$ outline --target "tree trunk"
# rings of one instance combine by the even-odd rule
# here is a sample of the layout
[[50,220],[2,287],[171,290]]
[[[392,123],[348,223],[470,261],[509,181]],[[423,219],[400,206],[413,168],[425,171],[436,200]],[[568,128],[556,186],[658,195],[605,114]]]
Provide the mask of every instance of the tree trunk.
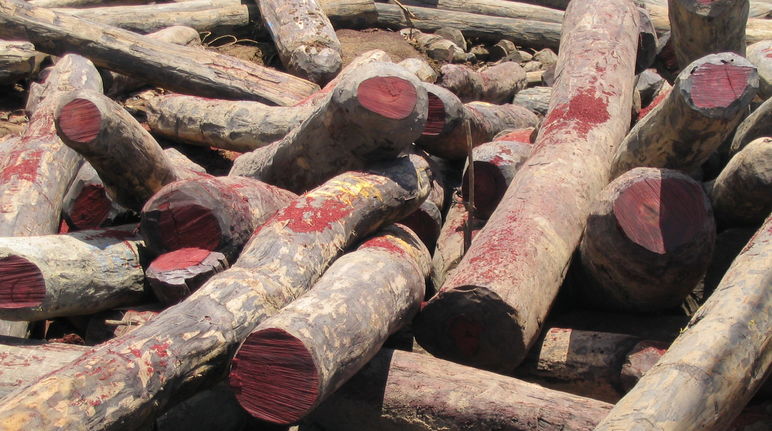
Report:
[[318,0],[324,12],[333,24],[335,28],[363,29],[376,27],[378,20],[378,13],[373,0]]
[[229,265],[225,255],[221,253],[198,248],[183,248],[163,254],[154,260],[148,267],[145,273],[146,278],[156,298],[163,304],[167,306],[180,302],[189,296],[215,274],[224,271]]
[[359,67],[343,78],[303,123],[281,140],[242,156],[236,160],[230,174],[252,177],[283,188],[299,193],[309,189],[343,171],[361,169],[369,162],[393,158],[408,147],[420,134],[426,120],[427,94],[415,76],[392,63],[369,63]]
[[669,342],[674,340],[689,321],[688,316],[669,314],[640,314],[576,309],[566,313],[552,313],[546,325],[548,326],[567,327],[578,330],[619,333],[631,335],[644,339]]
[[759,87],[759,95],[764,99],[772,98],[772,40],[768,39],[751,44],[747,48],[747,58],[758,70],[760,80]]
[[772,217],[769,217],[730,267],[717,289],[693,317],[686,329],[673,343],[668,350],[624,398],[618,402],[609,414],[597,427],[596,431],[607,431],[624,429],[649,430],[661,429],[718,431],[725,430],[764,381],[772,364],[769,346],[772,341],[772,291],[769,287],[772,279],[772,268],[769,264],[772,253]]
[[[457,196],[451,204],[439,235],[433,255],[431,279],[434,287],[439,289],[463,257],[470,242],[484,225],[485,221],[470,216],[461,197]],[[465,235],[468,230],[470,238]]]
[[72,0],[29,0],[28,2],[33,5],[38,7],[53,8],[62,8],[69,7],[76,8],[93,6],[108,3],[112,5],[145,4],[150,1],[146,0]]
[[[218,274],[182,303],[167,309],[151,321],[131,333],[103,344],[74,363],[42,378],[27,388],[4,400],[0,408],[0,423],[6,424],[8,429],[53,428],[100,430],[136,429],[145,424],[169,404],[175,394],[192,393],[219,380],[232,352],[260,322],[309,289],[333,259],[362,236],[413,211],[428,194],[429,180],[425,163],[420,159],[404,157],[368,173],[348,171],[296,200],[276,215],[254,235],[237,262],[230,269]],[[40,409],[51,397],[66,401],[67,409]]]
[[223,253],[229,263],[233,263],[255,230],[298,196],[292,193],[250,178],[240,177],[214,177],[190,179],[176,182],[163,187],[146,203],[141,214],[141,231],[147,247],[158,255],[184,248],[196,248]]
[[26,42],[8,41],[0,40],[0,85],[5,85],[12,84],[21,79],[31,76],[36,69],[37,65],[37,61],[36,57],[40,54],[35,51],[33,44]]
[[403,5],[424,7],[452,11],[483,15],[514,18],[544,22],[562,23],[564,14],[562,11],[547,7],[530,4],[526,2],[519,2],[499,0],[406,0],[401,2]]
[[594,197],[608,183],[608,164],[612,151],[625,135],[629,124],[634,82],[633,72],[638,38],[638,14],[631,1],[573,0],[567,12],[557,69],[558,80],[555,84],[548,114],[541,129],[530,158],[518,172],[503,199],[452,275],[417,317],[415,327],[416,339],[432,354],[495,371],[510,372],[520,363],[540,332],[541,326],[563,280],[572,254],[578,244]]
[[699,168],[737,126],[742,119],[743,114],[756,93],[758,82],[756,70],[747,60],[731,52],[706,56],[689,65],[677,78],[673,88],[665,98],[633,127],[617,150],[612,163],[612,179],[636,167],[654,167],[676,169],[691,172]]
[[740,124],[736,129],[730,147],[730,156],[735,155],[751,142],[759,138],[772,136],[772,97],[759,106],[747,117]]
[[144,275],[141,264],[140,239],[135,231],[136,225],[127,225],[116,229],[84,231],[65,235],[49,235],[19,238],[14,237],[0,238],[0,319],[33,321],[56,317],[89,314],[119,306],[136,304],[144,299]]
[[[261,323],[247,338],[236,353],[228,380],[243,408],[257,418],[280,424],[289,424],[300,420],[329,396],[372,359],[389,336],[411,321],[417,312],[424,297],[425,285],[424,278],[428,276],[430,255],[415,233],[403,226],[394,225],[381,231],[354,251],[343,256],[330,266],[311,291]],[[263,371],[267,366],[274,370],[269,375]]]
[[69,188],[62,205],[62,216],[70,232],[86,229],[94,229],[113,225],[116,219],[131,217],[132,212],[126,208],[116,203],[108,196],[103,183],[96,171],[89,163],[84,163]]
[[33,43],[38,50],[54,55],[61,55],[66,52],[75,52],[88,57],[99,66],[118,72],[128,74],[173,91],[211,97],[266,101],[281,105],[290,105],[303,99],[319,88],[314,84],[295,77],[231,57],[191,47],[183,47],[159,41],[124,30],[41,8],[31,6],[19,0],[0,0],[0,37],[26,39]]
[[482,101],[497,104],[511,102],[516,93],[526,87],[526,72],[517,62],[507,61],[495,65],[478,72],[465,65],[457,65],[447,64],[442,66],[440,80],[438,84],[456,94],[462,102]]
[[606,403],[551,390],[515,379],[409,352],[384,349],[355,376],[312,414],[312,420],[326,428],[338,431],[360,430],[385,431],[422,431],[441,430],[456,431],[478,429],[512,431],[542,430],[547,431],[590,431],[606,414],[611,406]]
[[514,95],[513,104],[522,106],[538,114],[543,116],[547,114],[552,91],[552,87],[540,86],[529,88],[527,88]]

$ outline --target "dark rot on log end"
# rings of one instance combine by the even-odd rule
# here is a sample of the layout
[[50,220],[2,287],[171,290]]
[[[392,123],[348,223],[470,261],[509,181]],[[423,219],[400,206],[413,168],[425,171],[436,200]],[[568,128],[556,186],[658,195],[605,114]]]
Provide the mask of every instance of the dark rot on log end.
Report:
[[427,92],[428,100],[428,111],[427,118],[422,135],[435,136],[439,135],[443,130],[445,126],[445,119],[446,113],[444,104],[440,98],[430,92]]
[[7,309],[14,309],[39,306],[43,301],[46,293],[44,278],[37,265],[19,256],[9,256],[4,258],[0,259],[0,308]]
[[681,245],[689,242],[699,233],[709,215],[705,207],[703,194],[698,185],[689,182],[684,179],[672,178],[657,179],[648,178],[633,184],[620,193],[613,206],[614,214],[619,226],[628,238],[635,243],[654,253],[663,254],[671,252]]
[[[476,211],[475,215],[481,218],[487,219],[493,212],[502,198],[508,186],[505,178],[498,167],[492,162],[475,161],[474,164],[474,206]],[[469,201],[468,170],[464,175],[462,182],[462,195],[465,201]]]
[[319,378],[313,358],[302,342],[284,330],[273,328],[253,332],[245,341],[236,354],[228,379],[241,406],[254,417],[279,424],[290,424],[304,417],[317,402],[319,387]]
[[75,99],[62,107],[59,114],[57,123],[60,131],[69,140],[80,143],[88,143],[95,139],[100,132],[102,120],[101,113],[98,107],[88,100],[82,99]]
[[166,210],[162,209],[157,225],[157,234],[162,246],[168,251],[184,248],[198,248],[208,250],[216,250],[220,244],[222,232],[217,218],[209,208],[194,204],[176,206]]
[[357,92],[357,98],[360,104],[365,108],[386,118],[398,120],[406,118],[412,113],[418,100],[416,89],[413,84],[406,80],[396,77],[387,76],[385,77],[376,77],[365,80],[358,85]]
[[90,229],[100,227],[105,221],[112,207],[112,204],[102,185],[91,184],[84,187],[73,203],[68,214],[68,223],[72,229]]
[[741,66],[730,63],[717,64],[711,63],[704,63],[691,71],[691,95],[692,101],[696,107],[705,109],[716,108],[726,108],[742,98],[749,89],[751,77],[756,74],[753,67]]
[[209,250],[198,248],[183,248],[161,255],[150,264],[149,268],[158,271],[167,271],[180,269],[184,269],[201,264],[212,252]]

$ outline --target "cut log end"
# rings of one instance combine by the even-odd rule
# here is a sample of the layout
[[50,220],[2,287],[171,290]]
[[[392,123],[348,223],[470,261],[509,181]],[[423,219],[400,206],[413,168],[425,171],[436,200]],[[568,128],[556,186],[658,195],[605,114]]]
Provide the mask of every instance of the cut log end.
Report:
[[621,193],[614,203],[614,214],[618,224],[630,240],[652,252],[660,254],[671,252],[681,245],[689,242],[700,233],[706,219],[710,217],[705,208],[700,190],[693,184],[682,179],[674,178],[657,179],[649,178],[633,184]]
[[414,85],[408,81],[397,77],[390,76],[376,77],[365,80],[357,87],[357,97],[361,105],[367,109],[386,118],[398,120],[406,118],[413,112],[418,100],[416,89]]
[[753,67],[740,66],[729,63],[718,64],[710,63],[703,63],[693,70],[690,77],[691,85],[691,98],[695,107],[702,109],[727,108],[738,101],[744,99],[744,95],[749,91],[755,91],[755,87],[750,82],[755,73]]
[[85,99],[76,98],[65,105],[61,109],[58,118],[58,125],[60,132],[70,140],[79,143],[88,143],[95,139],[98,135],[101,129],[102,117],[100,110],[93,102]]
[[228,382],[234,390],[237,399],[247,412],[260,419],[281,424],[289,424],[301,419],[317,402],[319,387],[319,378],[314,361],[310,353],[300,340],[283,330],[274,328],[253,332],[240,348],[234,359]]
[[74,201],[67,216],[68,218],[67,222],[70,228],[76,229],[96,228],[102,225],[105,221],[112,207],[112,204],[105,191],[104,186],[100,185],[92,184],[84,187]]
[[428,100],[428,111],[427,118],[422,135],[435,136],[439,135],[443,130],[445,126],[445,121],[446,113],[444,104],[440,98],[430,92],[427,92]]
[[39,306],[44,299],[46,291],[44,278],[39,268],[35,264],[24,258],[11,255],[0,260],[0,309],[14,309]]
[[[492,162],[474,161],[474,206],[478,217],[487,218],[491,215],[502,198],[507,189],[508,185],[506,180],[500,169]],[[469,201],[468,171],[464,173],[462,184],[462,194],[465,201]]]
[[215,250],[220,245],[221,231],[217,217],[212,213],[211,209],[199,205],[192,204],[176,206],[166,211],[162,211],[159,217],[157,234],[161,244],[167,250],[175,250],[183,248],[198,248],[208,250]]
[[196,248],[184,248],[161,255],[150,264],[146,272],[146,277],[154,293],[162,304],[169,305],[177,303],[184,299],[196,290],[213,275],[224,270],[229,266],[224,254],[218,252]]
[[168,271],[182,269],[201,264],[212,252],[211,251],[198,248],[183,248],[169,253],[165,253],[152,262],[149,268],[155,271]]

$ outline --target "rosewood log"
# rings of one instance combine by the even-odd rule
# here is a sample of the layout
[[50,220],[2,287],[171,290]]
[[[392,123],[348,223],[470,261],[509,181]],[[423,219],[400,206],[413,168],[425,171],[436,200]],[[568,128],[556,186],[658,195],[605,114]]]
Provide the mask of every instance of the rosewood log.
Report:
[[631,1],[572,0],[567,12],[550,109],[534,145],[530,158],[518,172],[504,197],[452,275],[417,317],[414,328],[417,340],[430,353],[459,362],[499,372],[510,372],[520,363],[539,334],[541,326],[563,280],[572,254],[578,244],[594,197],[608,183],[608,161],[614,148],[623,138],[629,125],[634,79],[633,75],[638,35],[638,13]]
[[441,67],[441,76],[438,84],[456,94],[462,102],[481,101],[497,104],[510,102],[516,93],[526,87],[526,72],[517,62],[506,61],[484,69],[478,72],[465,65],[453,65],[447,64]]
[[11,41],[0,40],[0,85],[12,84],[24,78],[31,76],[35,70],[37,65],[36,57],[40,55],[35,50],[33,45],[29,42]]
[[772,97],[772,40],[767,39],[753,44],[747,47],[747,59],[756,66],[758,71],[760,80],[759,93],[761,97],[767,99]]
[[512,102],[513,104],[522,106],[542,116],[547,113],[552,92],[552,88],[544,86],[535,86],[537,87],[527,88],[516,93]]
[[428,83],[434,83],[438,76],[436,72],[426,61],[420,58],[408,58],[396,64],[398,64],[417,76],[422,81]]
[[377,27],[378,13],[373,0],[318,0],[324,11],[327,16],[333,24],[335,28],[362,29]]
[[[439,289],[461,260],[474,237],[485,224],[484,220],[471,217],[459,193],[451,203],[440,232],[433,255],[431,279],[434,287]],[[469,238],[465,233],[469,231]]]
[[221,272],[228,267],[228,261],[223,253],[197,248],[182,248],[160,255],[150,264],[145,272],[145,276],[159,302],[167,306],[175,304],[183,300],[196,290],[215,274]]
[[762,137],[772,137],[772,98],[769,98],[757,108],[736,127],[729,151],[731,156],[736,154],[752,141]]
[[545,22],[562,23],[564,12],[555,9],[551,6],[547,7],[521,2],[498,0],[406,0],[400,2],[403,4],[452,11],[483,15],[524,19]]
[[427,34],[412,28],[400,30],[403,37],[420,51],[433,60],[445,62],[463,62],[467,60],[468,56],[464,49],[452,41],[436,33],[432,34]]
[[84,163],[70,186],[68,191],[64,198],[62,206],[62,217],[70,232],[85,229],[93,229],[113,225],[117,218],[132,218],[132,212],[126,208],[114,202],[108,195],[103,182],[99,177],[95,169],[88,163]]

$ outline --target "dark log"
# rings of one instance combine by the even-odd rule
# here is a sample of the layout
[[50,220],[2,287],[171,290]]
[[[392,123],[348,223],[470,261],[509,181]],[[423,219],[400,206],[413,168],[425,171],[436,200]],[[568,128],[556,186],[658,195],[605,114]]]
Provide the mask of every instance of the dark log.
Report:
[[397,63],[397,64],[403,67],[415,75],[420,80],[427,83],[434,83],[438,76],[432,67],[424,60],[420,58],[408,58]]
[[711,54],[696,61],[683,70],[676,80],[673,90],[663,100],[635,125],[618,148],[613,160],[611,172],[613,179],[633,168],[642,166],[675,169],[691,172],[699,167],[719,146],[740,122],[746,109],[755,95],[758,87],[758,77],[755,68],[747,60],[733,53]]
[[679,424],[688,424],[688,428],[710,431],[725,430],[765,380],[772,364],[769,346],[772,341],[772,291],[769,287],[772,279],[772,268],[769,264],[772,253],[772,217],[768,217],[764,224],[736,259],[722,280],[718,288],[692,318],[688,326],[667,351],[626,396],[617,403],[609,414],[597,427],[595,431],[607,431],[625,429],[651,430],[675,427]]
[[441,69],[441,76],[438,84],[456,94],[462,102],[481,101],[499,104],[511,101],[514,95],[526,86],[526,71],[516,62],[506,61],[495,65],[478,72],[465,65],[444,65]]
[[[427,197],[429,185],[428,168],[421,158],[403,157],[368,173],[352,172],[342,174],[296,200],[276,215],[255,234],[236,263],[229,269],[215,276],[185,301],[167,309],[152,320],[131,333],[103,344],[77,361],[46,376],[8,398],[0,406],[0,422],[16,429],[63,427],[99,430],[137,429],[147,424],[177,396],[211,385],[220,377],[232,352],[260,322],[308,290],[334,258],[358,239],[414,210]],[[67,409],[39,409],[51,397],[65,401]]]
[[[764,6],[754,5],[755,1],[751,1],[751,10],[748,15],[754,18],[748,18],[745,24],[745,35],[746,43],[750,44],[769,39],[772,32],[772,25],[768,19],[755,18],[761,14]],[[652,4],[654,3],[646,0],[646,7],[659,34],[663,34],[671,31],[671,24],[669,16],[669,9],[666,1],[655,0],[660,4]],[[767,11],[769,7],[767,4]]]
[[462,48],[452,41],[436,33],[432,34],[427,34],[412,28],[400,30],[403,37],[420,51],[430,58],[442,62],[463,62],[468,60],[469,56]]
[[646,372],[653,367],[666,351],[669,344],[657,341],[643,340],[636,344],[630,352],[628,352],[622,365],[620,376],[621,389],[625,393],[632,389]]
[[732,157],[727,165],[709,187],[709,194],[717,220],[727,226],[737,226],[742,225],[759,226],[772,210],[772,137],[764,137],[752,141]]
[[141,266],[140,239],[134,224],[108,230],[92,230],[63,235],[47,235],[21,238],[9,237],[0,239],[0,318],[12,320],[39,320],[61,316],[89,314],[119,306],[136,304],[144,299],[144,274]]
[[642,104],[642,110],[641,108],[637,115],[636,122],[640,122],[644,118],[665,100],[672,91],[674,86],[670,85],[666,79],[659,88],[654,94],[652,98],[648,104]]
[[[308,293],[261,323],[247,338],[236,353],[228,379],[242,407],[257,418],[280,424],[290,424],[304,417],[372,359],[389,336],[413,319],[424,297],[425,279],[429,272],[430,255],[414,232],[400,225],[393,225],[377,234],[353,251],[336,260]],[[271,368],[271,373],[265,373],[266,366]]]
[[38,58],[40,54],[36,52],[33,45],[27,42],[9,41],[0,40],[0,85],[12,84],[33,74],[37,67]]
[[549,110],[529,160],[521,167],[501,202],[452,275],[417,317],[414,327],[417,341],[432,354],[495,371],[510,372],[520,363],[540,332],[541,326],[562,282],[572,254],[579,242],[590,208],[591,200],[608,182],[608,161],[614,148],[622,139],[628,128],[634,82],[633,73],[638,36],[638,14],[631,2],[621,1],[573,0],[567,12],[557,69],[561,71],[555,84]]
[[760,80],[759,93],[761,97],[767,99],[772,97],[772,40],[768,39],[748,45],[746,52],[748,60],[757,68]]
[[282,105],[290,105],[308,96],[319,88],[314,83],[231,57],[191,47],[182,47],[160,41],[107,25],[99,24],[69,15],[31,6],[19,0],[1,0],[0,5],[0,38],[20,38],[31,41],[38,50],[54,55],[61,55],[66,52],[76,52],[89,58],[99,66],[121,73],[128,74],[173,91],[211,97],[266,101]]
[[148,266],[145,275],[156,298],[164,305],[173,305],[183,300],[196,290],[215,274],[221,272],[228,267],[228,261],[223,253],[198,248],[182,248],[159,256]]
[[547,113],[552,92],[552,88],[544,86],[536,86],[536,87],[524,89],[516,93],[512,102],[513,104],[522,106],[540,115],[546,115]]
[[441,209],[432,200],[428,199],[421,204],[418,209],[399,222],[406,226],[416,234],[424,245],[429,249],[433,250],[436,245],[438,238],[440,234],[443,222]]
[[378,14],[374,1],[370,0],[318,0],[324,11],[327,16],[336,28],[361,29],[372,28],[377,26]]
[[639,16],[640,20],[639,25],[639,36],[637,57],[636,64],[636,74],[640,73],[652,65],[658,52],[658,37],[653,22],[646,8],[638,7]]
[[772,136],[772,98],[769,98],[759,106],[747,117],[741,122],[735,131],[730,147],[730,155],[735,155],[751,142],[759,138]]
[[[441,287],[445,281],[461,260],[471,242],[486,222],[470,216],[459,193],[451,203],[437,241],[433,254],[431,279],[435,288]],[[466,232],[469,232],[470,238],[467,238]]]
[[659,341],[670,342],[676,338],[681,330],[685,327],[689,320],[688,316],[671,314],[641,314],[578,309],[565,313],[551,313],[547,322],[546,326],[565,327],[588,331],[620,333],[631,335],[644,339]]
[[556,431],[589,431],[604,417],[611,406],[606,403],[548,389],[516,379],[440,360],[429,356],[396,350],[384,349],[364,368],[311,415],[312,420],[326,428],[341,431],[357,430],[390,431],[428,431],[441,429],[451,431],[471,430],[475,429],[517,431],[545,430]]
[[254,231],[278,211],[290,203],[297,196],[292,193],[250,178],[240,177],[214,177],[191,179],[175,182],[163,187],[143,207],[141,215],[141,232],[147,247],[159,255],[183,248],[196,248],[223,253],[229,262],[234,262]]
[[390,63],[375,62],[362,65],[346,75],[314,110],[309,117],[282,140],[239,157],[235,162],[230,174],[252,177],[298,193],[309,189],[339,173],[348,170],[360,169],[369,162],[393,158],[408,147],[420,134],[426,121],[427,103],[426,91],[416,77],[400,67]]
[[657,73],[655,69],[646,69],[638,74],[636,81],[636,88],[639,92],[642,106],[647,106],[652,102],[666,81],[662,76]]

